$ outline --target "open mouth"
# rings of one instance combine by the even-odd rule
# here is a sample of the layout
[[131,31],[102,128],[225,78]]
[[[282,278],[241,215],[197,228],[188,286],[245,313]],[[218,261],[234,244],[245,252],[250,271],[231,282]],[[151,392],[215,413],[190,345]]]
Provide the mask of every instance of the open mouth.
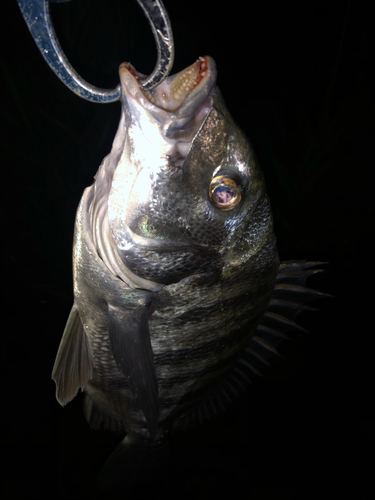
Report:
[[199,84],[204,78],[209,76],[208,62],[206,57],[200,57],[195,63],[180,72],[165,79],[160,85],[155,88],[154,92],[150,91],[145,92],[146,97],[155,105],[168,111],[177,111],[184,102],[188,96]]
[[199,57],[196,62],[186,68],[178,73],[165,78],[164,81],[151,91],[144,91],[140,83],[140,81],[143,75],[137,72],[133,66],[129,63],[122,63],[120,67],[120,77],[122,81],[123,87],[127,89],[128,93],[140,103],[151,111],[150,107],[154,106],[159,109],[180,117],[194,114],[200,107],[212,90],[216,83],[216,64],[210,56]]

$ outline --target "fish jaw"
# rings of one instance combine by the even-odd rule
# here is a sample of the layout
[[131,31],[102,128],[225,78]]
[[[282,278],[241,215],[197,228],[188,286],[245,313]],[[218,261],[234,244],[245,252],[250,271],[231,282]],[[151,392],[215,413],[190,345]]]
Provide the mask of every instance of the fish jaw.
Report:
[[[157,231],[151,231],[155,226],[152,215],[152,196],[161,178],[181,175],[183,164],[191,149],[192,142],[204,122],[212,107],[212,96],[216,88],[216,66],[212,58],[205,56],[181,72],[167,78],[152,92],[144,92],[140,84],[140,76],[130,63],[123,63],[119,70],[121,82],[124,120],[124,135],[123,150],[112,179],[108,200],[108,219],[112,238],[120,259],[120,266],[132,266],[129,254],[140,248],[150,250],[166,252],[189,252],[191,244],[177,228],[158,225]],[[172,278],[178,281],[183,275]],[[137,285],[135,278],[130,285]],[[198,266],[194,271],[200,271]],[[199,247],[198,252],[204,251]]]
[[[194,122],[190,124],[190,128],[194,125],[201,125],[211,106],[210,100],[204,105],[205,101],[215,88],[217,75],[216,64],[210,56],[201,57],[193,64],[176,74],[168,77],[152,91],[144,91],[140,83],[141,76],[130,63],[121,63],[119,70],[122,93],[122,99],[125,109],[130,110],[141,129],[147,122],[156,123],[160,125],[159,134],[164,137],[173,138],[175,134],[179,132],[180,136],[186,136],[186,130],[182,128],[194,118]],[[153,133],[148,141],[152,142],[155,138]],[[144,137],[150,137],[146,133]]]

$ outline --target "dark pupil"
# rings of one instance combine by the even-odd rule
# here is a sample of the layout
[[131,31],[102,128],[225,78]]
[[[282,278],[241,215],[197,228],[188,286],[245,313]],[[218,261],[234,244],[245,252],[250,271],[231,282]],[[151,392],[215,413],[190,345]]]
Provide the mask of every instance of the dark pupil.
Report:
[[234,194],[231,188],[226,186],[219,186],[215,191],[215,196],[218,203],[227,203],[231,201],[234,196]]

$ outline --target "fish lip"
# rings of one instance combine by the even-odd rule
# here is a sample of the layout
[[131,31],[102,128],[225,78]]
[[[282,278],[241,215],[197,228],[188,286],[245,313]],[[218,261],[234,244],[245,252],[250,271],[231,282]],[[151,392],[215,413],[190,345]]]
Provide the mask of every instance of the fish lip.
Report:
[[[141,85],[141,79],[144,75],[140,73],[129,63],[124,62],[120,65],[119,72],[121,82],[122,94],[122,99],[127,101],[128,104],[134,101],[153,116],[154,119],[162,125],[166,136],[170,134],[170,129],[175,129],[183,127],[200,109],[205,101],[213,92],[216,87],[217,72],[214,60],[209,56],[204,56],[199,58],[195,63],[181,71],[168,77],[152,91],[144,91]],[[172,87],[181,75],[193,67],[198,68],[199,81],[188,93],[185,98],[182,98],[178,106],[169,108],[164,103],[161,95],[167,95],[174,101],[170,96],[173,94]]]

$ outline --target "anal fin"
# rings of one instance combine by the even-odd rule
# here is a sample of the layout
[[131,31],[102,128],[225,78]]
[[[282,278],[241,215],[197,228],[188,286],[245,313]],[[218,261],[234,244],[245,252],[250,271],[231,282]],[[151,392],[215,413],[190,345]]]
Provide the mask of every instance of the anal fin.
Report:
[[119,419],[114,416],[104,412],[101,408],[99,408],[87,393],[88,392],[84,392],[84,415],[91,429],[97,430],[101,428],[114,432],[122,433],[126,431],[126,429],[123,420]]
[[52,373],[52,378],[56,384],[56,399],[63,406],[73,399],[76,395],[79,389],[85,387],[92,376],[93,368],[93,360],[89,343],[82,324],[77,307],[73,305],[62,337],[56,357]]

